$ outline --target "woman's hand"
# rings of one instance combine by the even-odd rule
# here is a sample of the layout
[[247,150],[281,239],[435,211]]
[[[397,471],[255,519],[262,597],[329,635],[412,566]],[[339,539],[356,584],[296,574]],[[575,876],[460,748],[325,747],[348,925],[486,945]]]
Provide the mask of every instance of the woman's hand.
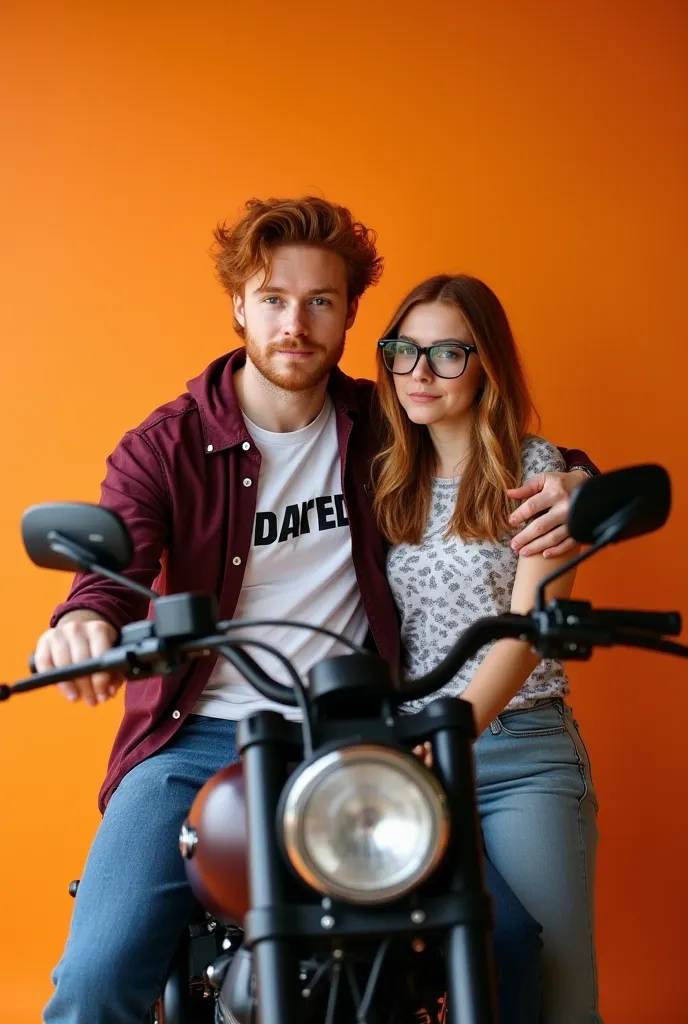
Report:
[[527,480],[521,487],[509,490],[507,494],[510,498],[522,502],[510,517],[509,521],[512,526],[518,527],[533,517],[538,517],[517,534],[511,544],[512,550],[519,555],[528,556],[542,553],[546,559],[560,556],[572,550],[576,544],[568,533],[567,521],[571,493],[589,476],[583,469],[570,472],[549,472],[539,474]]

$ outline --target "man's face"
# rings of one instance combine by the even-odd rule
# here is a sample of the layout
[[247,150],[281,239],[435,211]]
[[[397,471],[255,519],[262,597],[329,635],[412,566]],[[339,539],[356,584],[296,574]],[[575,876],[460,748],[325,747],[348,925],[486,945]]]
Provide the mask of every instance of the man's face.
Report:
[[354,323],[358,301],[348,302],[346,269],[342,257],[330,251],[307,245],[289,245],[276,248],[269,280],[261,271],[247,281],[242,294],[234,295],[234,309],[237,320],[244,327],[247,357],[265,378],[277,387],[290,391],[299,391],[313,388],[322,381],[337,364],[342,356],[346,332]]

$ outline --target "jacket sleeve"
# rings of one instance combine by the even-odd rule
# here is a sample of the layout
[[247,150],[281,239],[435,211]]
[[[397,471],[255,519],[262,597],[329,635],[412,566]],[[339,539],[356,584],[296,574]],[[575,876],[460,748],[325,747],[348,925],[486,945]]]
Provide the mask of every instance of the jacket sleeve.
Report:
[[558,447],[565,460],[568,469],[575,466],[582,466],[588,469],[594,475],[600,475],[600,470],[584,451],[576,449],[570,449]]
[[[106,475],[101,487],[101,496],[99,504],[117,513],[125,523],[133,541],[133,561],[122,574],[150,588],[160,573],[162,553],[168,545],[171,528],[171,501],[163,467],[152,445],[141,431],[127,433],[106,462]],[[55,609],[49,625],[54,626],[65,613],[79,609],[88,609],[104,617],[119,631],[124,624],[147,617],[149,603],[145,597],[96,574],[80,573],[75,576],[68,598]]]

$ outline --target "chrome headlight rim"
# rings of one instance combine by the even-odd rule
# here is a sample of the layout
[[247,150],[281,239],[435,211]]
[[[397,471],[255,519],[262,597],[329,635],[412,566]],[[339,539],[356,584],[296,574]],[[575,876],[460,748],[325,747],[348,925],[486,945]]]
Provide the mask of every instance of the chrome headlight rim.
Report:
[[[382,744],[345,744],[326,753],[317,755],[294,774],[283,792],[278,813],[278,831],[286,859],[301,881],[322,895],[356,905],[374,905],[392,902],[406,895],[431,876],[446,853],[450,836],[450,816],[447,796],[437,777],[425,767],[417,757],[399,748]],[[409,781],[415,783],[433,810],[434,841],[431,847],[431,854],[411,876],[395,885],[378,890],[364,891],[340,884],[330,878],[324,878],[309,857],[303,835],[303,816],[299,812],[319,782],[338,766],[359,761],[367,762],[373,765],[383,763],[398,768],[403,766],[409,777]]]

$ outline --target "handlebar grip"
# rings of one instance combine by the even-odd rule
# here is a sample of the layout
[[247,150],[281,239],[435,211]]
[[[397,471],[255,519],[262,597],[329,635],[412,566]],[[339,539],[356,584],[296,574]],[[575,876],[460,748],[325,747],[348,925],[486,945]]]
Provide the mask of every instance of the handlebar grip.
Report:
[[643,631],[665,636],[679,636],[682,629],[682,619],[680,614],[676,612],[651,612],[616,610],[611,609],[595,611],[595,616],[600,623],[617,628]]

